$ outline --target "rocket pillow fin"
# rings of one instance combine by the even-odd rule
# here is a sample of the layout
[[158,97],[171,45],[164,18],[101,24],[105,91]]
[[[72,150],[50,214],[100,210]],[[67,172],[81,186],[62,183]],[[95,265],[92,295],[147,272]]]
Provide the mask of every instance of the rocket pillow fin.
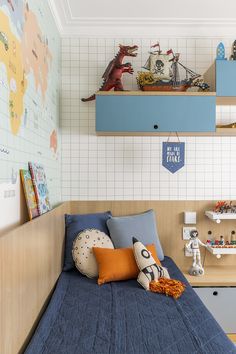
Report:
[[164,267],[157,265],[154,259],[151,254],[143,244],[135,238],[133,236],[133,247],[135,259],[138,267],[140,271],[137,280],[144,288],[144,289],[149,290],[149,284],[151,281],[158,280],[160,276],[161,277],[170,278],[167,269]]

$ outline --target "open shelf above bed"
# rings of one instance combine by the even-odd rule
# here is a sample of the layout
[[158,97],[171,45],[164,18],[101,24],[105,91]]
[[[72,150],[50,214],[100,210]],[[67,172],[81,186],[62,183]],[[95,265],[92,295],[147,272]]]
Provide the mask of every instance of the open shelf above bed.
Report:
[[214,255],[217,256],[233,254],[236,254],[236,246],[225,246],[227,247],[221,246],[209,246],[208,244],[207,249],[208,251]]
[[217,213],[213,211],[205,211],[205,214],[208,218],[217,223],[220,223],[222,219],[223,220],[232,220],[236,219],[236,213]]

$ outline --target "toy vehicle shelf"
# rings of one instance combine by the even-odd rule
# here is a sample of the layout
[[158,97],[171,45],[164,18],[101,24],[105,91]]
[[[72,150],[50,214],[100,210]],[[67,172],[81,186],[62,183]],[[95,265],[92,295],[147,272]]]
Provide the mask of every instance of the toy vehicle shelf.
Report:
[[207,248],[207,250],[211,253],[216,256],[219,255],[236,254],[236,245],[235,247],[233,246],[229,247],[231,246],[226,247],[222,246],[220,247],[218,246],[216,247],[208,245]]
[[205,211],[205,215],[210,219],[216,222],[216,223],[220,223],[222,219],[223,220],[231,220],[236,219],[236,213],[217,213],[213,211]]
[[126,91],[120,92],[108,91],[110,92],[99,91],[96,95],[96,130],[98,134],[103,135],[159,135],[159,133],[167,133],[172,132],[185,133],[215,133],[216,98],[216,94],[211,92],[160,92]]

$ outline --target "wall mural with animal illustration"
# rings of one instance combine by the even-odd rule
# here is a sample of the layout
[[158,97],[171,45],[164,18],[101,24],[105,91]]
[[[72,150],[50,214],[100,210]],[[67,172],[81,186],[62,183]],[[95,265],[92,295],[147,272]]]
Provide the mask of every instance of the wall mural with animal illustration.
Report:
[[0,167],[0,215],[6,215],[5,207],[9,204],[12,209],[10,220],[0,218],[0,229],[18,220],[20,216],[20,186],[19,169],[28,168],[28,161],[40,163],[45,166],[52,205],[55,205],[60,199],[60,161],[58,129],[59,125],[59,100],[60,78],[60,37],[56,27],[47,1],[23,0],[0,0]]

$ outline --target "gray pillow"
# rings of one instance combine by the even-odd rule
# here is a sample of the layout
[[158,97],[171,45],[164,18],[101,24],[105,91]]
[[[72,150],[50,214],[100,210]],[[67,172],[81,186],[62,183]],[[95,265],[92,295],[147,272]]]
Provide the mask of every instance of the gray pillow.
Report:
[[149,210],[141,214],[131,216],[117,217],[112,217],[107,220],[107,224],[110,234],[110,236],[114,244],[115,248],[123,248],[132,247],[132,237],[139,239],[142,243],[146,244],[153,244],[155,245],[158,257],[161,262],[164,258],[164,254],[160,242],[157,231],[155,214],[153,210]]

